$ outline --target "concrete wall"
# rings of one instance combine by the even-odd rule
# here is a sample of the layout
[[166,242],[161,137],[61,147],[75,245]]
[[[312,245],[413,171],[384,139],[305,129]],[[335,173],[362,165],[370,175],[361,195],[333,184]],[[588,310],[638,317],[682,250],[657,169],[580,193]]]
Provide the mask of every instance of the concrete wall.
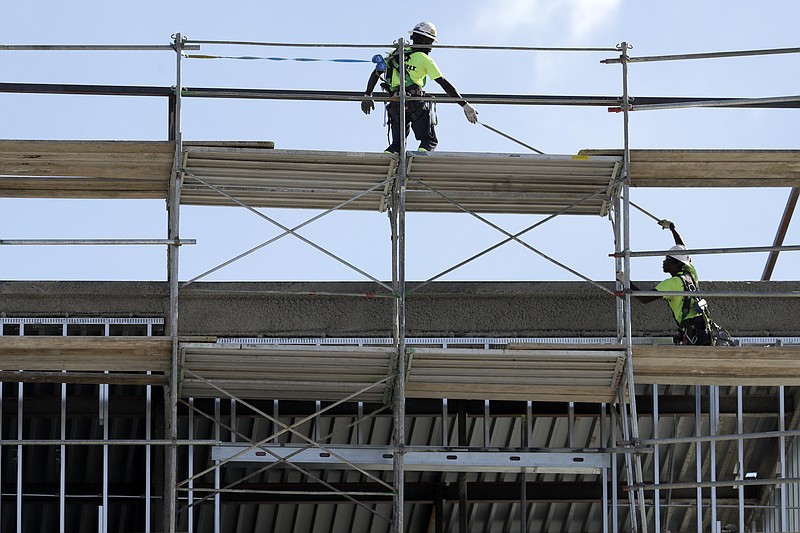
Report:
[[[372,283],[342,282],[238,283],[197,283],[182,289],[180,297],[179,328],[181,335],[327,337],[364,336],[392,336],[393,299],[370,296],[378,290]],[[414,337],[433,336],[534,336],[615,336],[615,298],[585,282],[453,282],[430,284],[407,298],[407,334]],[[22,282],[0,282],[0,313],[7,317],[127,316],[138,317],[166,317],[168,313],[168,285],[164,282]],[[709,297],[712,313],[716,321],[738,336],[800,336],[800,298],[717,298]],[[634,302],[634,335],[670,336],[674,326],[665,302],[658,301],[647,305]],[[703,290],[767,292],[800,291],[800,282],[703,282]],[[653,286],[643,282],[641,288]],[[345,293],[353,296],[331,295]]]

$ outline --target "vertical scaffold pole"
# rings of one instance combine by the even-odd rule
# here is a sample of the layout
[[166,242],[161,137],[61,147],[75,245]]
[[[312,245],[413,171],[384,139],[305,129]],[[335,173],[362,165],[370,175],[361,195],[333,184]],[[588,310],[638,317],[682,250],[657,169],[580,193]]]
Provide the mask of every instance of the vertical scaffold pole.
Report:
[[177,420],[178,358],[179,353],[178,336],[179,224],[182,146],[181,131],[182,56],[182,48],[185,40],[178,32],[174,37],[174,47],[176,54],[176,74],[174,118],[172,135],[175,143],[175,152],[172,171],[170,177],[169,195],[167,204],[168,214],[168,237],[172,242],[168,247],[168,256],[167,260],[169,292],[169,324],[168,331],[172,341],[172,350],[168,396],[165,407],[166,429],[168,437],[172,442],[167,448],[165,455],[164,490],[164,531],[175,532],[177,525]]
[[[743,421],[743,387],[740,385],[736,387],[737,393],[737,433],[739,436],[737,439],[738,470],[737,479],[741,480],[745,480],[744,449],[744,439],[740,436],[744,434]],[[744,485],[739,484],[737,487],[738,526],[738,531],[745,531]]]
[[[614,229],[615,260],[615,286],[616,290],[625,290],[623,272],[623,261],[621,254],[623,250],[622,235],[622,221],[621,204],[619,195],[618,194],[613,197],[614,211]],[[622,344],[625,334],[625,314],[624,299],[620,298],[616,298],[617,342]]]
[[405,354],[406,348],[405,325],[405,201],[407,164],[405,154],[406,144],[405,133],[406,127],[405,98],[405,66],[404,41],[401,37],[397,42],[401,66],[399,74],[400,82],[398,93],[399,97],[399,127],[396,131],[400,137],[399,164],[395,190],[396,200],[394,214],[396,218],[393,246],[393,283],[395,291],[395,327],[396,373],[393,392],[394,426],[393,480],[394,484],[392,533],[404,533],[404,455],[405,429]]
[[[789,531],[787,507],[787,485],[784,483],[777,485],[780,492],[780,523],[782,531]],[[780,470],[780,475],[781,479],[787,478],[786,464],[787,460],[786,449],[786,438],[782,434],[779,438]],[[779,431],[783,433],[786,429],[785,424],[785,389],[782,384],[778,389],[779,399]]]
[[[629,114],[630,110],[628,88],[628,42],[623,42],[619,45],[623,79],[623,96],[622,107],[624,120],[623,195],[623,222],[624,258],[623,265],[625,293],[625,333],[628,400],[630,404],[629,412],[631,436],[634,443],[638,445],[639,439],[638,416],[635,399],[635,386],[632,353],[632,328],[630,282],[630,159]],[[643,488],[639,487],[636,492],[641,522],[641,531],[647,533],[647,528],[646,502]],[[638,484],[643,482],[641,456],[636,451],[633,456],[635,480]],[[636,524],[632,516],[632,526]]]
[[[652,428],[653,439],[660,439],[660,431],[659,426],[660,422],[659,407],[659,388],[658,384],[652,384],[652,408],[653,412],[652,417]],[[660,489],[655,488],[653,498],[654,520],[654,530],[658,532],[662,530],[661,525],[661,510]],[[653,450],[653,480],[656,487],[660,482],[660,471],[661,457],[659,444],[655,443]]]

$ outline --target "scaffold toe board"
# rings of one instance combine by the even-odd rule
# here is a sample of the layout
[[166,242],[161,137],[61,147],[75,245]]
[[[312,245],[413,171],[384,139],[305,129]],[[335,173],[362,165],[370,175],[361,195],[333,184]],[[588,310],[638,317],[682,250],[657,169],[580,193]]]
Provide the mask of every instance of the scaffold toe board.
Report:
[[[669,149],[665,150],[647,149],[635,149],[630,151],[630,182],[632,186],[643,187],[800,187],[800,150],[737,150]],[[591,156],[622,156],[622,150],[583,150],[579,153]]]
[[69,141],[34,140],[0,140],[0,197],[21,198],[149,199],[166,199],[170,175],[175,154],[175,143],[168,141]]
[[800,346],[770,347],[747,346],[735,347],[634,345],[633,350],[633,364],[635,379],[638,384],[746,386],[800,386]]
[[621,346],[596,348],[547,345],[539,348],[494,350],[444,348],[415,348],[409,362],[409,371],[406,383],[406,395],[410,398],[436,398],[549,401],[568,401],[598,403],[614,401],[624,366],[625,352]]
[[223,397],[227,394],[235,397],[261,399],[338,400],[364,389],[354,400],[380,402],[384,396],[392,349],[387,347],[350,347],[225,344],[195,343],[181,343],[180,396],[185,397]]
[[[408,179],[406,205],[407,211],[458,212],[464,210],[479,212],[549,214],[565,209],[567,214],[604,215],[621,167],[621,158],[613,156],[566,156],[465,153],[431,153],[409,152],[407,170]],[[185,147],[184,177],[181,200],[183,204],[206,205],[236,205],[236,201],[254,207],[289,207],[327,209],[339,206],[346,209],[385,210],[391,189],[391,177],[397,173],[398,158],[395,154],[281,150],[210,146],[198,144]]]
[[[164,375],[169,369],[172,346],[171,338],[154,337],[22,336],[0,336],[0,381],[14,381],[121,383],[139,384],[148,383],[162,383]],[[159,374],[149,376],[145,372]]]

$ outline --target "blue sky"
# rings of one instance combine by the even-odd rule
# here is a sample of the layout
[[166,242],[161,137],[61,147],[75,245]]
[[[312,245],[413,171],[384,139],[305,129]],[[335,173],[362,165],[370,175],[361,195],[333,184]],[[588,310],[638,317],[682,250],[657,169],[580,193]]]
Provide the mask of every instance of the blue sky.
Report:
[[[436,23],[442,44],[562,47],[613,47],[623,41],[633,44],[633,56],[797,47],[800,2],[789,0],[762,3],[730,1],[532,0],[379,3],[373,2],[113,2],[85,1],[74,3],[35,1],[7,3],[0,24],[0,44],[168,44],[178,31],[190,39],[301,43],[389,44],[423,19]],[[364,116],[355,102],[304,102],[194,99],[185,101],[182,129],[185,140],[273,140],[278,148],[303,150],[382,151],[387,140],[380,113]],[[438,49],[433,53],[446,78],[464,93],[583,95],[621,94],[621,67],[599,63],[614,52],[500,52]],[[163,99],[0,94],[0,139],[84,139],[161,140],[166,139],[166,103]],[[771,245],[789,189],[699,189],[633,191],[632,200],[657,216],[673,220],[691,248]],[[630,127],[632,148],[680,148],[799,149],[798,110],[689,109],[632,113]],[[800,90],[800,54],[630,65],[629,88],[634,96],[762,97],[796,95]],[[0,238],[166,238],[166,215],[164,202],[5,200],[0,200]],[[172,52],[38,52],[0,51],[0,80],[6,82],[145,85],[168,86],[175,84],[175,58]],[[1,247],[0,279],[166,279],[166,252],[160,247]],[[623,140],[622,117],[600,108],[476,105],[481,120],[550,154],[573,154],[584,148],[621,148]],[[364,63],[185,60],[185,86],[345,90],[362,90],[371,68]],[[189,279],[280,232],[241,208],[182,208],[181,237],[199,241],[181,250],[181,278]],[[503,238],[500,234],[465,215],[408,215],[408,279],[426,279]],[[526,241],[593,280],[613,280],[612,231],[609,221],[598,217],[562,217],[530,233]],[[390,279],[389,228],[385,214],[343,212],[309,226],[304,235],[380,279]],[[362,280],[360,276],[302,243],[286,238],[214,274],[206,280]],[[512,243],[443,278],[447,280],[573,280],[577,278]],[[440,151],[525,152],[522,147],[465,120],[457,105],[438,105]],[[756,280],[763,270],[766,254],[698,256],[695,260],[702,280]],[[385,49],[272,48],[203,46],[202,54],[367,59]],[[633,212],[632,250],[665,249],[673,242],[649,217]],[[799,252],[782,253],[772,279],[796,281],[800,266]],[[634,259],[634,279],[661,279],[659,258]],[[286,225],[303,221],[315,213],[271,209],[270,214]],[[512,231],[531,225],[537,218],[495,216],[490,218]],[[793,220],[785,244],[800,243],[800,221]]]

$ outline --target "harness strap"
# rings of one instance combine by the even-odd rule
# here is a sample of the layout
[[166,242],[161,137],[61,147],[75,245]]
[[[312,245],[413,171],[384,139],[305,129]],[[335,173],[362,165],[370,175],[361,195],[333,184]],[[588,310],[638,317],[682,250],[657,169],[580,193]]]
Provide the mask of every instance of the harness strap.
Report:
[[[386,57],[387,69],[385,75],[385,89],[393,95],[399,90],[399,88],[391,91],[389,85],[394,74],[394,72],[399,72],[400,68],[399,50],[396,50]],[[422,89],[408,76],[405,77],[406,92],[415,88],[420,91],[420,94],[411,94],[414,96],[422,96]],[[404,63],[407,63],[411,54],[416,52],[413,50],[404,50]]]

